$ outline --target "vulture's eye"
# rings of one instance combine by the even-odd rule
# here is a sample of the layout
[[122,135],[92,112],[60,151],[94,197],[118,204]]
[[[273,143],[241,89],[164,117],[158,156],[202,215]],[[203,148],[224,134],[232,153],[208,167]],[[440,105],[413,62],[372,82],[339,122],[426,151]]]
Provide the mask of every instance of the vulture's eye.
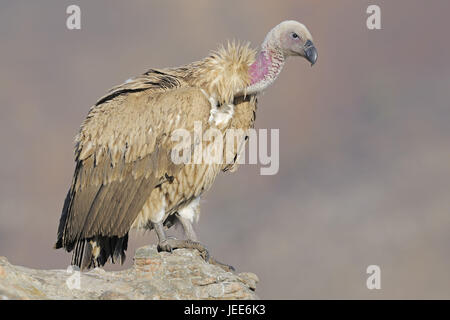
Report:
[[293,34],[292,32],[291,37],[295,39],[299,38],[298,34],[294,33]]

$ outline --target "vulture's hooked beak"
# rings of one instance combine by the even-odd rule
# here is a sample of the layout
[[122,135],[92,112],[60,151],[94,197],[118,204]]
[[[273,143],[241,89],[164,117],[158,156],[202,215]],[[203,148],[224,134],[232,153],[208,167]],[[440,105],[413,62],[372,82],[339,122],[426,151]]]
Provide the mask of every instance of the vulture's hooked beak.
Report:
[[317,60],[318,55],[315,47],[311,40],[307,40],[304,47],[304,53],[305,57],[311,64],[311,66],[314,65]]

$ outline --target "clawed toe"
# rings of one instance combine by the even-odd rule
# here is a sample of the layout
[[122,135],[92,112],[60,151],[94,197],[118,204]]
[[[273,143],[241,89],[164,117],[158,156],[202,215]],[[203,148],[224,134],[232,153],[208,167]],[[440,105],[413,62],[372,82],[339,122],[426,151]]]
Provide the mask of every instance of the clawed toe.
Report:
[[183,249],[181,248],[190,249],[194,249],[198,251],[203,259],[207,262],[211,264],[216,265],[220,267],[224,270],[228,272],[235,271],[235,267],[220,262],[210,256],[208,249],[202,244],[198,242],[187,239],[188,240],[181,240],[171,237],[159,242],[157,248],[159,253],[162,251],[167,252],[171,252],[176,249]]
[[171,245],[168,240],[165,240],[158,243],[157,248],[158,252],[164,251],[162,252],[172,252],[173,249]]

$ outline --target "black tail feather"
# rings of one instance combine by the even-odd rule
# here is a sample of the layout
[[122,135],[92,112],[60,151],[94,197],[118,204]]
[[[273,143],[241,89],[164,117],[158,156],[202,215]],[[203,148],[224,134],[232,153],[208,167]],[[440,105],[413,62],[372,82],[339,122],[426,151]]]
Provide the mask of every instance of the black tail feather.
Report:
[[[88,239],[81,239],[70,245],[70,250],[66,247],[67,252],[74,250],[71,264],[77,266],[82,270],[98,267],[102,267],[110,259],[112,263],[116,263],[117,261],[123,264],[126,258],[125,250],[127,250],[128,242],[128,233],[122,237],[114,236],[112,237],[100,236]],[[95,243],[96,248],[94,248],[91,242]]]

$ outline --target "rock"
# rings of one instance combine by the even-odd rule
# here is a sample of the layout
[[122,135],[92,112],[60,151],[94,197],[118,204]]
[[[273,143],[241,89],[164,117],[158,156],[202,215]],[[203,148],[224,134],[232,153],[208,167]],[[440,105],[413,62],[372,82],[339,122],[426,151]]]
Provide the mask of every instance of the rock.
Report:
[[146,246],[138,249],[135,254],[133,267],[122,271],[108,272],[102,269],[97,268],[84,273],[70,267],[66,270],[38,270],[11,265],[5,257],[0,257],[0,299],[136,299],[258,299],[255,290],[258,279],[254,273],[243,273],[237,274],[225,271],[217,266],[206,263],[195,250],[179,249],[175,250],[171,253],[162,252],[158,253],[155,246]]

